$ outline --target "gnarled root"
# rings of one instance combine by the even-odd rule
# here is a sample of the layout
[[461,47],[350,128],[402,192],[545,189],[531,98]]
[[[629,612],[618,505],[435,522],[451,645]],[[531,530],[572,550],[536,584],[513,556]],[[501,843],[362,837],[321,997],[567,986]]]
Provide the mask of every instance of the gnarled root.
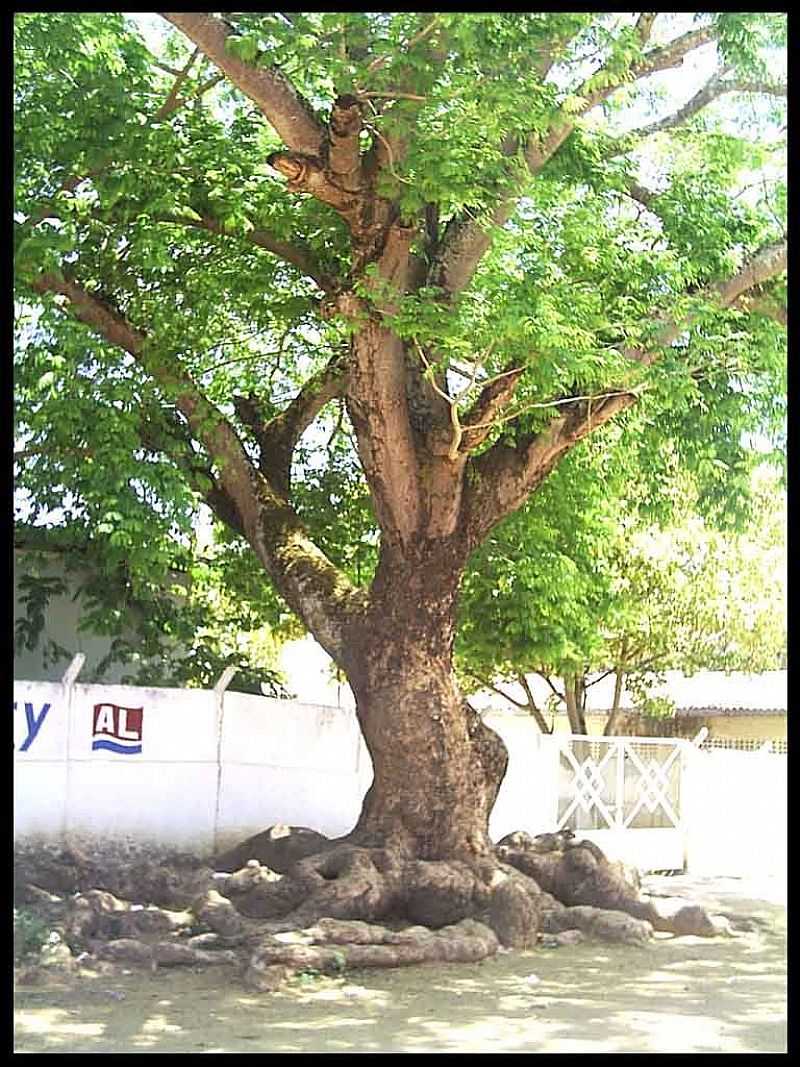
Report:
[[[565,908],[542,906],[543,913],[559,915],[549,920],[549,929],[558,930],[577,928],[591,935],[611,940],[642,941],[648,924],[653,930],[681,935],[715,936],[721,929],[701,906],[684,906],[669,914],[658,909],[653,900],[641,898],[637,879],[632,879],[621,864],[609,862],[597,845],[587,841],[570,841],[561,849],[543,853],[537,851],[533,838],[526,841],[522,835],[511,835],[495,849],[500,858],[526,874]],[[624,924],[620,919],[588,918],[587,908],[607,914],[623,913],[640,924]],[[566,926],[571,915],[574,927]]]
[[350,919],[380,918],[391,911],[395,903],[400,882],[401,868],[398,859],[388,850],[370,850],[346,845],[297,861],[280,881],[261,880],[240,894],[237,886],[231,881],[225,886],[238,911],[250,918],[281,919],[284,930],[308,925],[323,917]]
[[94,889],[74,897],[69,903],[63,922],[63,932],[67,943],[74,951],[83,951],[91,941],[135,938],[144,935],[169,933],[189,924],[192,916],[187,912],[177,912],[155,907],[137,907],[105,890]]
[[565,908],[544,913],[541,929],[546,933],[558,934],[564,931],[578,930],[587,937],[599,940],[632,944],[645,944],[653,935],[653,926],[647,920],[637,919],[624,912],[605,909],[584,905]]
[[609,862],[597,846],[556,834],[534,839],[523,833],[509,835],[491,852],[447,860],[418,860],[401,841],[392,847],[366,847],[365,840],[328,840],[312,831],[272,829],[226,854],[243,865],[227,873],[149,862],[103,874],[101,885],[65,900],[35,886],[23,886],[27,899],[58,925],[66,952],[91,954],[98,960],[149,967],[185,965],[240,964],[247,985],[258,990],[274,989],[299,970],[336,973],[345,968],[401,966],[420,963],[482,960],[503,948],[528,949],[548,934],[556,944],[574,943],[584,937],[634,944],[644,944],[655,931],[712,936],[722,931],[701,906],[660,907],[639,895],[639,886],[620,865]]
[[265,938],[253,954],[244,975],[246,984],[255,989],[269,990],[276,987],[276,980],[283,980],[295,971],[312,970],[330,974],[348,968],[404,966],[430,962],[475,962],[493,955],[499,947],[497,938],[489,927],[472,919],[465,919],[434,931],[422,926],[413,926],[397,931],[378,925],[355,921],[349,922],[322,918],[315,926],[292,934],[290,941],[280,939],[280,935]]

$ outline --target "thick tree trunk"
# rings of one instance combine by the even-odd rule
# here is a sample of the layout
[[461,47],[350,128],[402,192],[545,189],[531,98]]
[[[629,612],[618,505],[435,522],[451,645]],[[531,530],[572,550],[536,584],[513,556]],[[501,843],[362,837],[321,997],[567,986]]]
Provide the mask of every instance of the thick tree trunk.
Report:
[[385,553],[373,586],[370,608],[349,636],[346,670],[356,699],[358,718],[374,766],[374,781],[365,798],[359,823],[350,838],[360,843],[398,848],[421,859],[476,858],[488,855],[491,847],[488,835],[488,818],[507,764],[504,742],[485,726],[461,696],[451,666],[457,589],[465,554],[444,544],[425,542],[399,554]]
[[455,539],[418,539],[401,547],[385,545],[367,605],[345,627],[340,658],[356,697],[359,722],[374,765],[374,779],[353,832],[332,842],[304,828],[272,827],[219,858],[214,866],[234,873],[201,896],[193,889],[197,917],[230,944],[243,944],[250,954],[244,979],[253,990],[275,989],[292,972],[305,968],[336,972],[343,966],[394,966],[436,960],[480,960],[505,948],[532,949],[542,933],[558,945],[588,936],[641,944],[658,928],[682,932],[715,932],[702,908],[664,920],[651,902],[641,901],[637,887],[591,843],[566,841],[564,834],[512,834],[493,847],[487,822],[508,762],[505,746],[460,696],[451,666],[457,588],[467,552]]

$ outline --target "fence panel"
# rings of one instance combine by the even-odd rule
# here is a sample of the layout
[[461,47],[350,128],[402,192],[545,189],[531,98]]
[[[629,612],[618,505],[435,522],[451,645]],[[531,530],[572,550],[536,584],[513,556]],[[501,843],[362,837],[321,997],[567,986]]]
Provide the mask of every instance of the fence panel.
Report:
[[601,738],[579,735],[552,735],[545,740],[557,769],[555,829],[570,828],[579,836],[593,841],[610,856],[646,870],[684,869],[686,845],[684,802],[682,786],[685,755],[689,743],[680,739],[619,737]]
[[490,817],[489,830],[492,840],[497,841],[507,834],[516,831],[525,831],[533,835],[552,830],[556,819],[555,764],[542,736],[530,718],[489,714],[485,718],[486,724],[498,733],[505,743],[508,751],[508,768]]

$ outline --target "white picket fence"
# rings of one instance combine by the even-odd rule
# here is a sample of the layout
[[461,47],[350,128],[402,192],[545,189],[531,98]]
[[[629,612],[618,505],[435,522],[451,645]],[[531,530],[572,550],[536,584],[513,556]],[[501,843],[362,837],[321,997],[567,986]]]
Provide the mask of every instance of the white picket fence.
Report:
[[[346,833],[355,824],[373,769],[353,711],[228,692],[229,671],[213,691],[77,684],[78,659],[61,683],[14,681],[15,836],[20,839],[126,839],[210,853],[277,822],[310,826],[330,836]],[[756,863],[765,874],[785,870],[786,758],[765,753],[701,751],[688,742],[670,739],[543,737],[529,717],[490,713],[486,722],[502,736],[510,753],[508,771],[490,819],[490,833],[495,840],[516,829],[538,834],[566,824],[598,843],[610,855],[649,870],[687,868],[696,873],[738,874]],[[759,849],[742,844],[759,834]]]

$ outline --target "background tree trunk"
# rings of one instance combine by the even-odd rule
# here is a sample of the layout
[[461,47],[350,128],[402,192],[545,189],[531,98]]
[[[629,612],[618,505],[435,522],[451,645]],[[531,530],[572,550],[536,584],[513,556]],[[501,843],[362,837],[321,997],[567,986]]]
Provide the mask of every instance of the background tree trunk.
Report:
[[625,671],[623,667],[619,667],[615,673],[615,685],[612,709],[607,721],[604,731],[604,736],[613,736],[618,732],[621,716],[621,710],[620,706],[624,680],[625,676]]
[[585,718],[585,691],[583,675],[573,674],[564,677],[564,692],[568,719],[572,733],[581,734],[586,734],[587,730]]

